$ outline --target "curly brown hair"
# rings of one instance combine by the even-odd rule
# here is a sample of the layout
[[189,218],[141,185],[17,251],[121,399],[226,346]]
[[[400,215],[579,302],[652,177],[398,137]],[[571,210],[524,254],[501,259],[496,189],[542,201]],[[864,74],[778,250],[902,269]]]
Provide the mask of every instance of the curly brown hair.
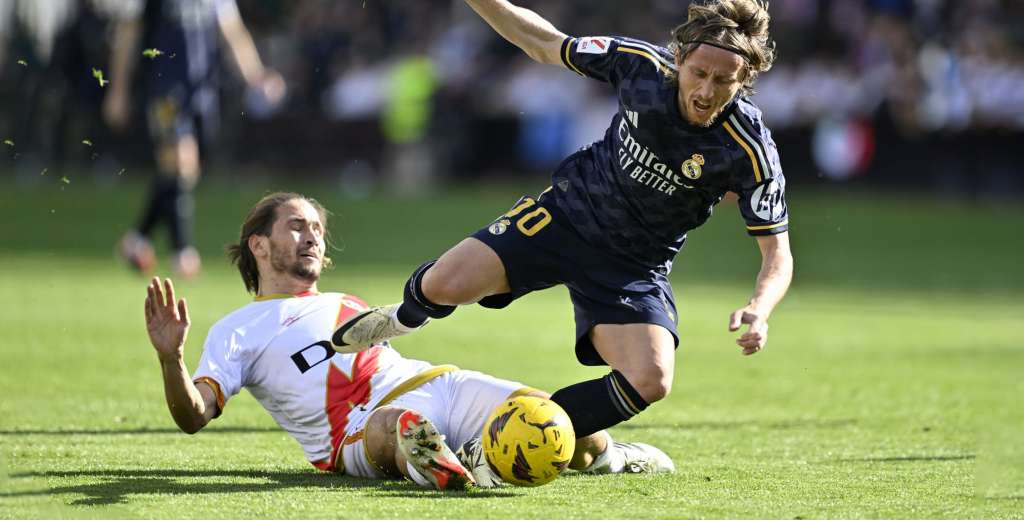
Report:
[[687,21],[674,29],[669,47],[681,62],[702,44],[707,44],[734,52],[743,57],[746,63],[746,69],[743,81],[742,94],[748,95],[753,93],[753,86],[759,73],[769,71],[776,57],[775,43],[769,39],[769,26],[770,18],[767,1],[757,0],[710,0],[689,5]]
[[[231,263],[237,266],[248,292],[259,293],[259,272],[256,260],[248,244],[250,237],[254,235],[270,236],[273,226],[277,219],[277,208],[291,200],[300,199],[306,201],[317,211],[324,229],[325,243],[327,242],[327,219],[330,213],[316,200],[297,193],[289,192],[275,192],[265,196],[252,207],[242,225],[238,242],[226,246],[227,254]],[[331,259],[325,256],[323,263],[324,268],[330,267]]]

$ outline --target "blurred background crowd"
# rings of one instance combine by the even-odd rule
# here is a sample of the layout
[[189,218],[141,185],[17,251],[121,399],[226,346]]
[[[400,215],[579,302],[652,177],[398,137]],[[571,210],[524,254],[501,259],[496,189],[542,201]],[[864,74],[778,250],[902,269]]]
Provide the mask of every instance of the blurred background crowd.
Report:
[[[346,189],[357,195],[382,186],[413,192],[438,181],[510,178],[527,174],[545,175],[569,152],[601,137],[616,107],[613,91],[606,85],[534,63],[491,30],[461,1],[421,0],[237,0],[238,7],[266,65],[283,76],[288,93],[276,103],[247,88],[226,59],[216,87],[222,92],[216,135],[203,136],[210,175],[288,175],[339,180]],[[1017,0],[772,0],[770,8],[779,57],[773,70],[761,76],[755,96],[778,143],[787,177],[812,182],[844,181],[985,196],[1004,196],[1024,191],[1020,167],[1024,137],[1024,2]],[[101,115],[102,98],[111,88],[101,86],[90,69],[108,70],[115,23],[130,2],[114,0],[0,0],[0,137],[9,138],[3,166],[28,183],[43,169],[73,168],[102,180],[153,161],[141,108],[134,111],[133,132],[110,132]],[[628,35],[664,45],[672,28],[684,20],[688,2],[679,0],[638,0],[618,2],[520,0],[570,35]],[[174,49],[161,49],[163,55],[151,59],[173,59]],[[184,3],[222,0],[176,0]]]

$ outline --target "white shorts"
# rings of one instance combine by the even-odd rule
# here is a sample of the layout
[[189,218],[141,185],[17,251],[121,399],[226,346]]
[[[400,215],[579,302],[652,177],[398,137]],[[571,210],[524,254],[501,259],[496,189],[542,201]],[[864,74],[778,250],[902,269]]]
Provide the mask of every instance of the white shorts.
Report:
[[[501,379],[475,371],[459,370],[446,373],[394,399],[385,406],[414,410],[429,419],[446,438],[446,444],[456,452],[464,443],[481,434],[484,423],[491,413],[500,403],[513,394],[534,390],[520,383]],[[342,456],[346,474],[367,478],[384,478],[385,474],[368,459],[362,433],[368,413],[356,431],[350,434],[348,438],[359,439],[352,443],[345,442],[342,448]]]

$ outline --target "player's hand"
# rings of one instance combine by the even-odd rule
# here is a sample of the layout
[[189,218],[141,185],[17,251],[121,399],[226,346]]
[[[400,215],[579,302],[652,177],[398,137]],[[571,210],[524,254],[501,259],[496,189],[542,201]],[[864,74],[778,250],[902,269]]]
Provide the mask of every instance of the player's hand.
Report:
[[270,106],[275,107],[282,101],[287,91],[286,83],[283,77],[275,70],[267,68],[258,84],[253,87],[258,90],[265,100]]
[[730,332],[734,332],[740,329],[743,324],[749,325],[748,329],[736,340],[737,344],[742,347],[744,355],[752,355],[763,349],[766,344],[768,331],[767,316],[763,313],[755,309],[749,305],[731,313],[729,327]]
[[147,297],[145,301],[145,314],[147,330],[151,342],[161,361],[176,362],[183,357],[184,346],[190,325],[187,307],[185,300],[175,300],[174,288],[170,279],[164,279],[162,286],[159,277],[154,277],[147,289]]

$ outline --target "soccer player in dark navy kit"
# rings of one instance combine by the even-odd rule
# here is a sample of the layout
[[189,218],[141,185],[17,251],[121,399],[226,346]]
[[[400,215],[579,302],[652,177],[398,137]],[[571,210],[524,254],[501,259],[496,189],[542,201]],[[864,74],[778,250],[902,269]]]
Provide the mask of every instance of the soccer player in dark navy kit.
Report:
[[131,79],[135,65],[141,60],[147,120],[154,146],[158,173],[137,227],[125,235],[119,243],[120,254],[135,268],[145,273],[152,270],[156,261],[149,237],[158,224],[167,224],[174,252],[172,263],[175,272],[186,279],[195,276],[200,270],[200,257],[191,243],[192,211],[191,193],[200,175],[200,141],[213,133],[217,121],[221,36],[225,42],[247,85],[272,105],[281,100],[286,86],[278,73],[263,66],[249,33],[241,19],[235,0],[125,0],[115,30],[115,39],[112,49],[110,83],[103,108],[105,118],[114,129],[123,130],[129,124]]
[[446,317],[459,305],[475,303],[500,309],[525,293],[563,283],[568,287],[575,310],[577,358],[586,365],[610,365],[610,375],[561,389],[552,396],[571,416],[578,435],[586,435],[626,420],[667,395],[672,385],[676,337],[676,305],[667,276],[688,232],[704,223],[727,192],[735,192],[747,232],[757,239],[763,259],[751,301],[730,315],[729,330],[749,326],[736,341],[746,356],[766,346],[768,317],[788,288],[792,273],[783,177],[776,148],[757,108],[746,98],[758,73],[769,69],[775,54],[768,37],[769,14],[757,0],[714,0],[689,6],[688,21],[675,29],[668,49],[637,40],[617,37],[567,37],[535,13],[501,0],[468,0],[469,5],[499,33],[539,62],[565,67],[578,74],[608,83],[616,90],[620,107],[603,139],[567,158],[552,175],[552,185],[536,198],[523,197],[509,212],[441,256],[416,270],[406,285],[404,302],[366,312],[341,325],[333,337],[337,350],[353,350],[412,330],[430,318]]

